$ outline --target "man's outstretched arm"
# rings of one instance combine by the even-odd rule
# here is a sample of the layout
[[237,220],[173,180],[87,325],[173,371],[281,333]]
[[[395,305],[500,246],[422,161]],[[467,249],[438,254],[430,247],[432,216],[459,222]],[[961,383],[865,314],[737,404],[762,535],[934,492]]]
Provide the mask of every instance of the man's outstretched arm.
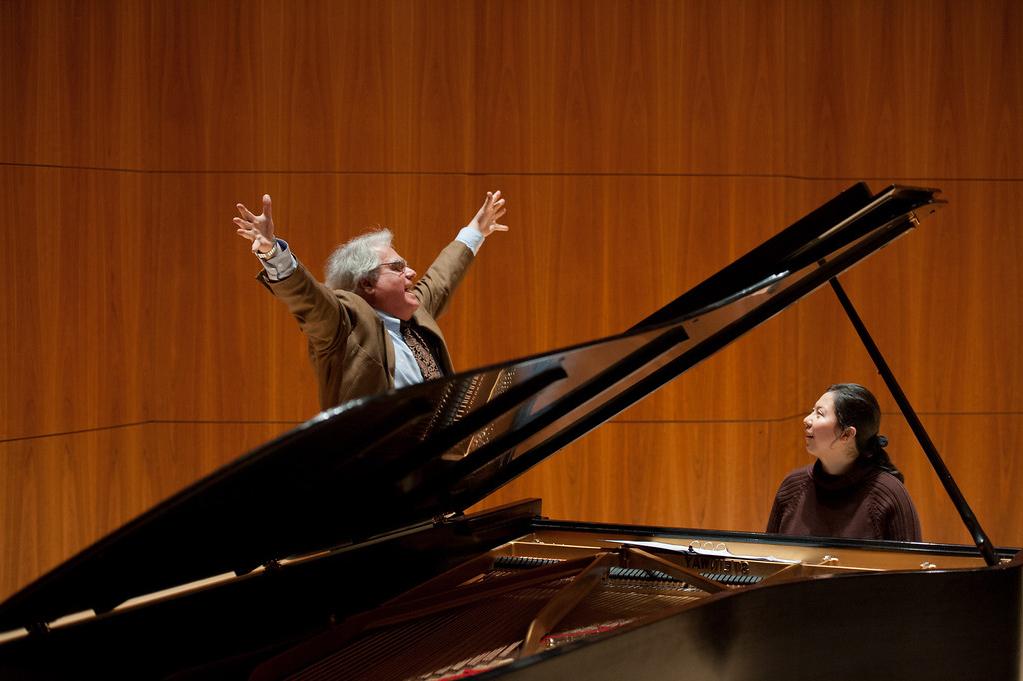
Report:
[[[424,309],[435,317],[440,316],[447,304],[452,293],[462,279],[473,258],[458,245],[453,243],[444,249],[425,274],[416,284],[416,289]],[[506,213],[505,202],[500,191],[488,192],[482,205],[472,219],[460,231],[455,240],[466,247],[475,255],[486,237],[497,231],[508,231],[509,227],[497,222]]]
[[343,314],[338,300],[334,293],[318,282],[305,268],[300,266],[285,241],[275,236],[271,198],[268,194],[263,194],[263,213],[256,216],[242,204],[236,204],[240,216],[233,219],[238,234],[252,242],[252,252],[260,258],[265,270],[259,278],[276,297],[285,303],[316,350],[322,353],[334,346],[338,338],[346,336],[351,330],[347,315]]

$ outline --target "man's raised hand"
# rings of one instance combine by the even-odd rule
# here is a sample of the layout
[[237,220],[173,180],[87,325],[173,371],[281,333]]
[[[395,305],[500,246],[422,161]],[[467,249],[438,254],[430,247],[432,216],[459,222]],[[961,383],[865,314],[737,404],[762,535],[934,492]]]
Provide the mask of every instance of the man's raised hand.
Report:
[[493,192],[488,192],[485,201],[477,213],[467,226],[473,227],[485,237],[496,231],[508,231],[508,226],[496,222],[506,213],[505,201],[501,196],[500,190]]
[[264,194],[262,198],[263,210],[262,215],[256,216],[239,202],[236,206],[241,217],[234,217],[233,222],[237,225],[236,233],[252,242],[252,253],[267,253],[272,250],[275,243],[271,198],[268,194]]

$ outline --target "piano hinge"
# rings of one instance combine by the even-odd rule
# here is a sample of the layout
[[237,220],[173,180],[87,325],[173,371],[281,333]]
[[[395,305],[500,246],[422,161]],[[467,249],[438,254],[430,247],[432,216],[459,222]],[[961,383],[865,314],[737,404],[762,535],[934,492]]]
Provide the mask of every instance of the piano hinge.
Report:
[[262,564],[262,566],[267,573],[271,573],[278,572],[282,567],[281,563],[276,559],[271,559]]
[[439,525],[457,520],[464,517],[464,513],[460,511],[455,512],[449,512],[438,515],[433,518],[434,525]]
[[50,631],[49,625],[45,622],[35,622],[26,626],[25,628],[29,633],[29,637],[38,638],[47,635]]

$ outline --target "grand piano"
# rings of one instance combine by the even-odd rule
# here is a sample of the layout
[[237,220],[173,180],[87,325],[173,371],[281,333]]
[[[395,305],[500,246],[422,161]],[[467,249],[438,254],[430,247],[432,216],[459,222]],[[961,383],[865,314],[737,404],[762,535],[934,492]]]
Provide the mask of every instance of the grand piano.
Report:
[[[837,281],[838,275],[912,229],[944,203],[933,189],[893,186],[875,194],[863,183],[855,185],[620,335],[341,404],[205,477],[65,562],[0,604],[0,678],[5,679],[529,679],[970,679],[1021,679],[1021,554],[992,545],[931,444]],[[834,286],[963,517],[977,546],[865,541],[549,520],[535,498],[469,515],[466,510],[506,483],[819,287]]]

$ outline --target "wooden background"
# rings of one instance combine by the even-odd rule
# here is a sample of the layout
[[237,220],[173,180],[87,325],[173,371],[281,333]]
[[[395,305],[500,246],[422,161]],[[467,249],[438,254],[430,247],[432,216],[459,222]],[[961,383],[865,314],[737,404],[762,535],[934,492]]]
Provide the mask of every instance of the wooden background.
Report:
[[[4,0],[0,5],[0,209],[6,287],[0,308],[3,379],[0,394],[0,599],[178,489],[316,412],[315,383],[296,324],[252,278],[260,267],[230,224],[235,205],[272,193],[279,232],[317,272],[334,245],[376,223],[393,227],[399,251],[421,270],[475,210],[487,189],[501,188],[508,196],[511,232],[490,238],[443,324],[459,368],[508,359],[621,331],[855,181],[867,180],[875,191],[892,182],[941,187],[951,205],[921,227],[845,276],[843,282],[996,545],[1023,546],[1020,305],[1023,197],[1023,5],[1015,0],[683,1],[506,0],[228,1]],[[969,538],[830,292],[821,290],[495,495],[487,504],[540,494],[551,517],[742,530],[763,529],[778,480],[807,460],[800,434],[802,415],[832,381],[860,381],[879,393],[893,457],[904,470],[928,540],[967,543]]]

